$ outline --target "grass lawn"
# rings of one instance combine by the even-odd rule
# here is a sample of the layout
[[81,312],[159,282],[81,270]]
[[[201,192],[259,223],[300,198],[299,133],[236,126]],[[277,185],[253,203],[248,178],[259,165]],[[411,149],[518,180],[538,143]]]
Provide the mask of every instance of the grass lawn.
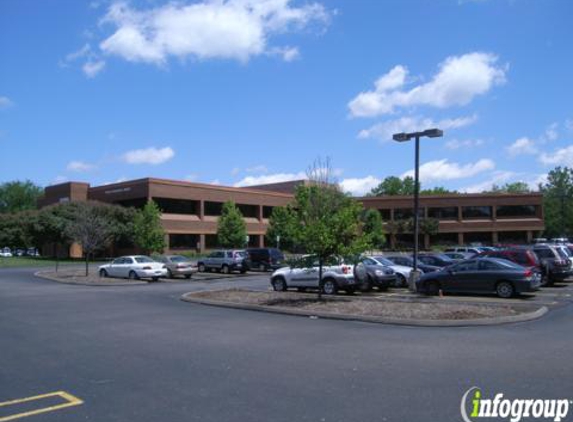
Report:
[[[8,258],[0,257],[0,268],[30,267],[56,266],[56,260],[51,258],[18,257],[10,257]],[[72,264],[79,265],[84,264],[84,260],[60,259],[59,264],[62,265],[68,265]],[[95,264],[95,262],[90,262],[90,264]],[[100,264],[102,262],[97,262]]]

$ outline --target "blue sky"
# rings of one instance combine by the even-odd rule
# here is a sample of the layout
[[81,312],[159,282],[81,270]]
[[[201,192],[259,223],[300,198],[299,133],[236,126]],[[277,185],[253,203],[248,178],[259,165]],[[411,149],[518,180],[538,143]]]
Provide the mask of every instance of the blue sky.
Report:
[[87,181],[95,185],[148,176],[238,186],[300,178],[317,157],[329,157],[341,186],[357,195],[366,192],[387,175],[408,175],[413,166],[413,145],[390,142],[390,133],[439,126],[446,136],[422,141],[421,174],[423,187],[442,186],[473,192],[518,179],[535,186],[555,165],[573,166],[573,50],[572,1],[565,0],[200,0],[172,2],[150,1],[3,0],[0,6],[0,182],[28,178],[43,186],[67,180]]

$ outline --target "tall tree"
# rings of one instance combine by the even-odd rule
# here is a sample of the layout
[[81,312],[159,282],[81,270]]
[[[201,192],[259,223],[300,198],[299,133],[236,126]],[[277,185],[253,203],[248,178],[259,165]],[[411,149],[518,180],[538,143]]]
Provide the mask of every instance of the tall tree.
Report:
[[394,176],[388,176],[377,186],[370,191],[369,196],[385,196],[408,195],[413,195],[415,190],[415,186],[414,179],[409,176],[405,177],[402,179],[398,177]]
[[573,169],[566,167],[558,167],[548,173],[547,182],[539,186],[544,195],[545,232],[547,236],[553,237],[560,236],[571,236],[573,233]]
[[440,186],[436,186],[436,187],[421,190],[420,193],[422,195],[440,195],[447,194],[456,193],[458,192],[454,190],[450,190],[444,187]]
[[[133,225],[134,240],[135,244],[144,250],[149,254],[156,252],[160,253],[166,248],[165,233],[161,223],[161,212],[155,201],[149,201],[144,207],[135,214]],[[114,234],[120,236],[122,235],[116,231]]]
[[82,248],[85,260],[85,275],[88,276],[89,272],[89,258],[93,257],[94,253],[105,248],[110,243],[113,238],[113,228],[112,223],[101,206],[96,203],[88,202],[77,202],[69,204],[73,209],[72,219],[67,225],[66,229],[68,237],[79,244]]
[[277,244],[280,248],[291,251],[295,248],[294,226],[296,221],[294,212],[289,206],[285,207],[278,206],[273,208],[273,210],[269,219],[269,223],[265,237],[267,245],[273,245]]
[[17,181],[7,182],[0,185],[0,213],[12,213],[20,211],[36,209],[38,199],[42,193],[42,189],[29,180],[24,181]]
[[382,218],[378,210],[374,209],[368,209],[364,211],[362,216],[363,226],[362,230],[364,235],[368,237],[368,241],[373,248],[381,249],[385,246],[386,240],[386,236],[385,236]]
[[[362,205],[343,193],[333,179],[329,161],[324,162],[317,160],[307,173],[310,184],[297,187],[293,209],[295,210],[296,222],[295,235],[298,243],[308,253],[317,256],[319,267],[319,280],[322,280],[324,262],[330,258],[338,255],[347,256],[356,255],[368,249],[369,245],[366,237],[362,236],[362,226],[361,215],[363,211]],[[319,299],[323,290],[319,289]]]
[[493,185],[490,191],[486,192],[495,193],[527,193],[532,192],[528,184],[524,182],[517,182],[513,182],[502,185]]
[[223,204],[221,215],[218,220],[217,237],[220,246],[228,248],[240,248],[245,246],[247,234],[246,225],[241,212],[234,202],[230,201]]

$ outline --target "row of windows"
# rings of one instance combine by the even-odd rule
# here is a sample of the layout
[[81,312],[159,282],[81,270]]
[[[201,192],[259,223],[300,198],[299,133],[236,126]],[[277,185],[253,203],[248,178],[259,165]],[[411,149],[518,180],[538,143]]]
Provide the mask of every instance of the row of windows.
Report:
[[[509,205],[505,206],[497,206],[496,210],[497,218],[533,217],[537,216],[538,206],[532,205]],[[491,219],[493,215],[493,206],[466,206],[462,208],[462,219]],[[456,220],[458,217],[458,207],[428,207],[428,217],[443,220]],[[398,208],[394,210],[394,220],[399,220],[411,218],[415,215],[412,208]],[[383,220],[390,220],[390,209],[380,209],[379,211]],[[424,209],[420,208],[420,217],[424,216]]]

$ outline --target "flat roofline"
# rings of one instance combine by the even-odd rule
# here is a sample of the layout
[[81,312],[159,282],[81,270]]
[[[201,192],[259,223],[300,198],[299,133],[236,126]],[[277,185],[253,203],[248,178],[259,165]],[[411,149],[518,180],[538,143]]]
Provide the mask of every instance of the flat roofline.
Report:
[[[520,193],[503,193],[458,193],[452,194],[426,195],[420,194],[420,199],[446,199],[467,198],[497,198],[502,197],[506,198],[513,197],[541,197],[544,195],[540,192]],[[362,201],[390,200],[413,199],[414,195],[385,195],[381,196],[376,196],[354,197],[354,199]]]
[[294,196],[290,194],[265,190],[261,190],[239,187],[230,187],[226,186],[177,180],[156,178],[143,178],[141,179],[137,179],[114,183],[95,187],[91,187],[91,190],[97,191],[111,189],[109,188],[125,187],[137,184],[159,184],[175,186],[191,187],[206,188],[221,191],[241,193],[251,193],[284,198],[293,198]]

